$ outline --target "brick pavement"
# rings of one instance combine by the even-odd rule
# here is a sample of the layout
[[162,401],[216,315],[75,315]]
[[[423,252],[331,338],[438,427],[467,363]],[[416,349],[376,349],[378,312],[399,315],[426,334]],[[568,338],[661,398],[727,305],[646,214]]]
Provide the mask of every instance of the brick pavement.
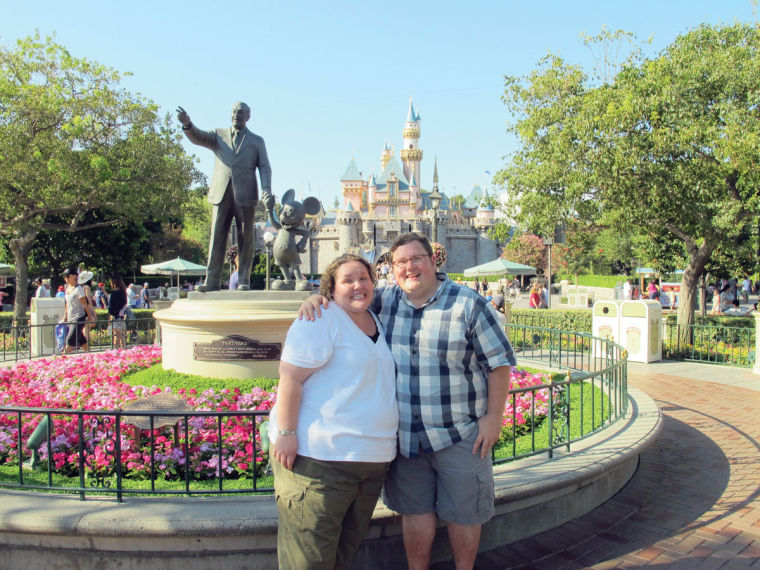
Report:
[[[663,411],[664,425],[658,440],[641,456],[639,468],[630,482],[616,496],[583,517],[526,540],[479,555],[476,565],[477,570],[516,568],[522,569],[633,568],[645,566],[659,568],[756,568],[760,570],[760,391],[722,384],[661,374],[629,372],[629,382],[655,399]],[[453,564],[437,564],[435,570],[453,569]],[[735,369],[721,368],[719,374],[732,374]]]

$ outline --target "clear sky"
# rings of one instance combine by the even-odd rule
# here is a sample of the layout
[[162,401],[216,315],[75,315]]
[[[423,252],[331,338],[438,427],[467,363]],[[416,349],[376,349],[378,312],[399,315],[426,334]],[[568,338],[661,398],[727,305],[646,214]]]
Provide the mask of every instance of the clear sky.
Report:
[[[632,30],[640,40],[653,39],[645,53],[653,55],[680,34],[700,24],[756,20],[751,0],[651,0],[415,1],[237,1],[166,0],[119,2],[80,0],[0,0],[0,44],[9,45],[38,29],[43,36],[51,34],[72,53],[133,74],[123,85],[158,103],[166,113],[181,104],[200,128],[229,126],[231,104],[238,99],[248,103],[254,112],[248,128],[265,138],[273,170],[273,190],[278,197],[291,186],[302,196],[308,195],[308,185],[329,210],[340,191],[339,179],[353,155],[362,174],[380,173],[379,157],[384,143],[392,144],[398,153],[410,95],[421,118],[422,188],[432,188],[433,158],[437,156],[441,190],[449,195],[469,193],[474,184],[491,184],[485,172],[496,173],[516,143],[505,130],[509,117],[501,100],[504,75],[524,75],[535,69],[537,61],[549,51],[590,69],[594,58],[580,42],[581,33],[597,34],[601,28]],[[199,158],[198,168],[210,178],[214,166],[211,152],[187,143],[187,149]]]

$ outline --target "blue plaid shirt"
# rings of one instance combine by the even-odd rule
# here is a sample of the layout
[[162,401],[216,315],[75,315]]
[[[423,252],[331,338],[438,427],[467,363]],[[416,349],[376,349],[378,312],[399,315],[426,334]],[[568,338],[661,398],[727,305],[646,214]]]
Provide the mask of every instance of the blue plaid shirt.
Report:
[[397,365],[397,399],[400,416],[399,432],[400,452],[404,457],[416,457],[420,450],[431,452],[443,449],[468,437],[477,427],[477,420],[486,414],[488,397],[487,375],[494,368],[516,364],[512,349],[495,312],[486,299],[468,288],[455,284],[439,273],[443,281],[431,299],[420,308],[416,308],[398,286],[379,288],[375,297],[374,308],[385,329],[386,339]]

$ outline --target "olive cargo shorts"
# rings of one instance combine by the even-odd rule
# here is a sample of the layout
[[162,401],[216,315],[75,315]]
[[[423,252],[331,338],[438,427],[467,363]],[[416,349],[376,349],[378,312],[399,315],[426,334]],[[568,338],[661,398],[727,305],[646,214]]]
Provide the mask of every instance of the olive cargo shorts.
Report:
[[273,460],[275,496],[279,515],[279,521],[277,542],[279,569],[300,570],[344,568],[358,549],[366,533],[387,473],[388,463],[351,462],[345,461],[324,461],[297,455],[292,471],[287,470],[277,461]]

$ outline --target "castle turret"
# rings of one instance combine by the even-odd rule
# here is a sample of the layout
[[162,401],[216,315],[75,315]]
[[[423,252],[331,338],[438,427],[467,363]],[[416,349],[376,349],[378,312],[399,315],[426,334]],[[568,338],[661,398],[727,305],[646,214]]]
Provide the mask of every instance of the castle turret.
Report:
[[337,213],[336,218],[336,222],[338,226],[338,252],[343,253],[348,252],[352,246],[360,243],[361,217],[357,211],[352,206],[350,202],[345,209]]
[[392,154],[392,149],[385,143],[384,147],[380,157],[381,165],[382,169],[384,170],[387,164],[390,159]]
[[423,151],[419,148],[420,128],[420,116],[415,113],[411,97],[410,99],[408,115],[403,130],[403,148],[399,154],[403,163],[404,174],[407,180],[411,180],[413,176],[417,182],[421,182],[420,165],[423,156]]
[[342,188],[342,192],[344,200],[344,208],[350,204],[354,210],[361,210],[362,204],[362,191],[364,186],[361,173],[358,169],[352,156],[352,158],[349,164],[340,180]]

